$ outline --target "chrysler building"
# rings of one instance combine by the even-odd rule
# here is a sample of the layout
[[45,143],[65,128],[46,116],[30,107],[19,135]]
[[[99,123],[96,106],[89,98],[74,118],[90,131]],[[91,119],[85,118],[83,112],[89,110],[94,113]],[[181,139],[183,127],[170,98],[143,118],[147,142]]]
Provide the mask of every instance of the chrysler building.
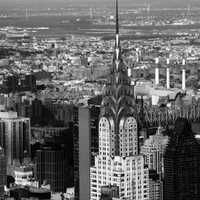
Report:
[[117,186],[119,190],[119,199],[134,200],[149,200],[149,178],[148,169],[145,165],[143,156],[138,154],[138,135],[135,106],[133,89],[131,87],[131,81],[128,76],[127,68],[123,62],[120,43],[119,32],[118,7],[118,0],[116,0],[116,25],[115,44],[113,62],[107,86],[105,87],[103,95],[102,106],[99,123],[99,153],[95,158],[95,165],[90,168],[90,200],[99,200],[101,195],[101,188],[105,186]]

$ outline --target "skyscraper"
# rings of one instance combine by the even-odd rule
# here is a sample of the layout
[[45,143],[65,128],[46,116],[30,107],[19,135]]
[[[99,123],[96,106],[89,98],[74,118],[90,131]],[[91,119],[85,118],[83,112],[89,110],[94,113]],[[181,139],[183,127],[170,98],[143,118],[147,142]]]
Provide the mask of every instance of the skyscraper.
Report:
[[131,82],[128,76],[127,69],[122,60],[119,35],[118,12],[118,0],[116,0],[116,30],[115,47],[113,60],[113,64],[107,86],[104,91],[101,111],[99,123],[99,152],[95,159],[95,165],[90,168],[90,200],[99,200],[101,196],[101,190],[102,186],[113,185],[119,187],[119,199],[136,200],[144,200],[149,199],[149,192],[148,169],[144,164],[144,159],[142,155],[138,155],[138,140],[137,125],[133,90],[131,87]]
[[[60,162],[59,159],[55,157],[55,162],[58,162],[64,163],[65,167],[64,168],[64,172],[62,172],[62,179],[64,179],[64,183],[60,183],[63,184],[62,188],[66,188],[62,190],[64,190],[68,187],[72,187],[73,185],[73,140],[72,129],[73,127],[70,123],[69,127],[32,127],[31,132],[31,136],[32,136],[31,140],[32,146],[31,147],[32,153],[32,158],[36,157],[39,155],[36,150],[41,150],[41,155],[47,156],[52,155],[52,157],[56,155],[56,151],[60,151],[61,154],[63,154],[60,158]],[[43,165],[48,165],[47,161],[48,162],[52,162],[52,164],[48,166],[57,166],[54,162],[54,160],[50,160],[50,158],[37,157],[39,164],[37,165],[45,164]],[[41,178],[41,182],[44,180],[45,176],[45,171],[44,173],[45,168],[41,168],[41,172],[38,173],[42,173]],[[46,146],[50,148],[45,149],[41,148]],[[51,179],[54,179],[53,175]],[[56,149],[53,147],[57,147]],[[58,178],[59,180],[59,175]],[[61,187],[60,185],[59,188]]]
[[168,142],[168,136],[164,136],[162,132],[163,131],[161,127],[158,127],[158,129],[155,135],[151,135],[148,139],[147,138],[144,144],[141,148],[141,154],[143,154],[144,155],[145,163],[148,167],[150,171],[149,172],[149,199],[152,200],[162,200],[163,192],[163,180],[162,182],[164,167],[164,161],[163,163],[164,157],[164,152]]
[[200,146],[195,138],[193,133],[191,129],[191,126],[187,119],[179,118],[175,124],[175,129],[174,133],[171,138],[165,152],[164,159],[164,200],[196,200],[200,199],[200,172],[199,168],[200,164]]
[[37,90],[36,85],[36,77],[34,75],[30,74],[26,75],[20,79],[20,84],[21,82],[20,89],[22,91],[30,91],[35,92]]
[[36,154],[37,175],[37,178],[39,182],[39,184],[43,184],[44,181],[47,181],[47,184],[50,184],[52,192],[65,192],[66,190],[66,178],[65,173],[66,163],[65,156],[65,152],[63,149],[55,147],[47,146],[42,148],[42,149],[37,151]]
[[89,172],[90,166],[94,166],[94,156],[98,151],[98,118],[100,110],[98,106],[89,106],[87,107],[80,107],[78,110],[78,122],[79,123],[75,122],[75,126],[79,126],[74,129],[74,175],[75,195],[75,199],[88,199],[90,195],[89,185],[90,183],[90,170]]
[[30,74],[29,75],[25,75],[20,77],[21,76],[15,76],[17,75],[5,77],[4,81],[3,82],[3,87],[1,88],[3,92],[8,93],[14,92],[12,93],[14,93],[18,91],[28,91],[35,92],[37,90],[36,83],[36,79],[34,75]]
[[[20,162],[22,162],[24,157],[24,152],[30,153],[30,120],[31,119],[27,118],[18,117],[16,112],[0,112],[0,144],[4,149],[7,162],[7,167],[9,167],[13,165],[13,161],[16,160]],[[10,173],[9,171],[8,169],[8,173]]]
[[147,164],[149,169],[151,170],[155,170],[160,176],[163,172],[163,164],[164,151],[167,145],[169,139],[168,136],[164,136],[162,132],[162,128],[160,127],[158,127],[158,129],[155,135],[151,135],[145,142],[143,146],[141,148],[141,154],[143,154],[145,159],[145,164]]
[[157,172],[156,170],[149,170],[149,200],[163,200],[163,183],[160,176]]
[[16,92],[18,88],[18,77],[16,76],[9,76],[7,77],[6,77],[3,83],[3,91],[6,93]]
[[6,185],[6,159],[4,153],[3,148],[0,147],[0,199],[3,197],[4,193],[4,185]]
[[79,198],[80,200],[89,199],[90,195],[90,185],[89,187],[90,182],[89,181],[90,173],[89,169],[90,169],[91,156],[90,147],[91,149],[90,136],[90,112],[88,108],[80,108],[79,111]]

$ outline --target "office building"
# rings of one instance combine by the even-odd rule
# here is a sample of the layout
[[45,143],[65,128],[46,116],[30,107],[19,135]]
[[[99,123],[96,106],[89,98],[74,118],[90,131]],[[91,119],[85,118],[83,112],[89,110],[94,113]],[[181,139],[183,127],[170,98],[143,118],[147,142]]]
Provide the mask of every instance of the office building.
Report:
[[54,120],[59,122],[65,126],[66,126],[71,122],[73,121],[73,116],[74,106],[70,105],[71,104],[55,103],[51,101],[47,101],[45,102],[44,103],[43,116],[49,115],[53,115],[52,116]]
[[159,174],[158,174],[156,170],[149,170],[149,200],[163,200],[163,183],[161,179]]
[[3,85],[2,92],[9,93],[13,92],[13,93],[17,91],[18,89],[18,77],[16,76],[9,76],[5,78],[3,82]]
[[79,111],[77,107],[74,107],[74,111],[73,120],[74,120],[73,127],[73,154],[74,162],[73,166],[74,170],[74,183],[75,193],[74,197],[75,195],[75,200],[79,200]]
[[98,152],[98,121],[100,110],[99,106],[93,106],[95,105],[86,107],[81,107],[77,110],[78,118],[78,122],[75,121],[75,125],[73,135],[74,133],[74,177],[75,195],[75,199],[85,199],[89,198],[90,194],[90,186],[89,188],[90,180],[90,170],[89,172],[90,167],[94,165],[94,158],[95,156]]
[[163,135],[163,131],[162,127],[158,127],[158,128],[155,135],[151,135],[148,139],[145,140],[144,144],[141,148],[141,154],[144,155],[145,163],[148,167],[150,171],[149,172],[149,198],[152,200],[162,200],[163,190],[163,186],[164,166],[164,154],[166,147],[168,143],[169,137]]
[[36,152],[42,147],[47,145],[50,146],[54,147],[55,145],[61,147],[62,147],[63,151],[64,151],[65,167],[65,187],[72,187],[74,178],[73,173],[73,160],[74,162],[73,153],[73,125],[71,124],[70,123],[68,127],[56,127],[50,126],[32,127],[31,130],[31,155],[32,159],[34,159],[37,153]]
[[0,147],[0,199],[3,197],[4,193],[4,187],[6,184],[6,159],[5,157],[3,148]]
[[158,128],[155,135],[151,135],[148,139],[145,140],[144,144],[141,148],[141,154],[144,155],[145,165],[147,165],[150,171],[149,172],[149,198],[152,200],[162,200],[163,188],[164,165],[164,152],[169,140],[168,136],[164,136],[162,127],[158,127]]
[[30,154],[30,119],[28,118],[18,117],[17,113],[15,112],[0,112],[0,144],[4,149],[7,162],[7,167],[9,167],[14,164],[14,160],[21,162],[23,161],[24,155],[25,152],[29,154]]
[[8,198],[9,199],[19,199],[19,196],[22,199],[26,200],[31,199],[46,200],[50,200],[51,198],[51,191],[47,189],[43,188],[38,188],[30,186],[15,186],[17,187],[10,188],[10,194]]
[[61,148],[60,147],[44,146],[44,147],[37,151],[36,154],[36,170],[37,180],[38,180],[40,185],[41,185],[45,182],[50,185],[52,191],[55,192],[65,192],[66,190],[66,178],[65,174],[66,172],[65,167],[66,169],[65,151]]
[[35,92],[37,90],[36,83],[36,78],[35,76],[31,74],[28,74],[24,76],[19,79],[19,87],[21,91],[30,91]]
[[191,125],[187,119],[182,118],[178,118],[175,124],[175,128],[166,150],[164,157],[164,200],[196,200],[200,199],[200,172],[199,168],[200,164],[200,147],[191,129]]
[[34,75],[30,74],[26,75],[24,75],[20,77],[21,76],[12,75],[14,76],[8,76],[4,78],[3,85],[1,89],[2,92],[7,93],[13,93],[21,91],[28,91],[35,92],[37,90],[36,83],[36,79]]
[[43,144],[49,140],[51,138],[59,138],[64,139],[62,138],[68,135],[69,136],[70,134],[68,130],[70,129],[67,127],[61,127],[45,126],[38,127],[40,126],[33,127],[35,126],[31,127],[31,141],[33,144],[37,142]]
[[37,99],[25,99],[22,101],[16,102],[15,105],[15,110],[17,111],[18,115],[23,117],[27,117],[31,119],[31,123],[32,125],[36,124],[40,124],[41,121],[44,121],[43,110],[44,109],[41,101]]
[[34,170],[33,166],[23,165],[19,166],[21,167],[15,167],[14,173],[15,183],[15,184],[19,185],[28,186],[39,187],[39,184],[36,180],[35,182],[34,174]]
[[81,200],[90,198],[90,170],[91,156],[91,152],[90,150],[91,146],[90,141],[91,143],[90,132],[90,116],[89,112],[90,112],[88,108],[80,108],[79,111],[79,199]]
[[119,199],[134,200],[145,200],[149,199],[149,173],[148,169],[145,165],[143,156],[138,154],[138,134],[135,108],[135,104],[133,90],[131,86],[131,82],[128,76],[127,67],[124,65],[121,54],[121,50],[119,36],[118,11],[118,1],[116,0],[116,34],[113,64],[107,86],[105,88],[103,96],[102,106],[99,123],[99,152],[97,156],[95,156],[95,165],[90,168],[90,200],[99,200],[101,197],[101,186],[114,185],[119,187]]
[[163,172],[163,158],[165,149],[167,145],[169,139],[168,136],[164,136],[162,127],[158,127],[158,129],[155,135],[151,135],[148,139],[145,140],[144,144],[141,148],[141,154],[143,154],[145,159],[145,164],[149,166],[147,167],[151,170],[155,170],[160,176]]

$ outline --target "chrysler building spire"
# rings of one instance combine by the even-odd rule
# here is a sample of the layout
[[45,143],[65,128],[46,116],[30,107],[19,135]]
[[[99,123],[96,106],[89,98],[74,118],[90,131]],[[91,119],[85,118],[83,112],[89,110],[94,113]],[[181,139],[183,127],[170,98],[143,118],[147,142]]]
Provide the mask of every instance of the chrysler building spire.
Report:
[[115,59],[116,64],[116,68],[118,69],[119,61],[121,54],[120,42],[119,35],[119,17],[118,0],[116,0],[116,25],[115,29],[116,27],[115,38],[115,50],[114,55],[115,53],[114,57],[116,60]]
[[136,113],[133,89],[131,86],[131,81],[128,75],[127,68],[123,61],[121,48],[119,38],[118,0],[116,0],[116,24],[115,43],[112,67],[111,68],[111,72],[109,76],[107,84],[104,90],[102,105],[98,128],[99,138],[99,153],[95,157],[95,165],[90,168],[90,200],[100,200],[102,186],[108,185],[116,187],[119,192],[117,199],[136,200],[145,200],[149,199],[149,182],[148,169],[144,164],[144,157],[138,154],[138,133],[137,118],[135,118],[138,114]]
[[119,20],[118,7],[118,0],[116,0],[116,34],[115,32],[116,36],[116,40],[115,38],[116,41],[115,42],[116,48],[119,48]]
[[[129,117],[134,115],[135,113],[134,95],[133,90],[131,86],[131,81],[129,77],[128,76],[127,67],[124,65],[122,57],[121,50],[119,35],[119,27],[118,4],[118,0],[116,0],[116,24],[115,43],[113,59],[113,63],[111,69],[111,73],[108,80],[108,83],[104,91],[102,105],[102,113],[101,111],[102,116],[112,119],[115,125],[114,124],[115,130],[114,130],[116,137],[116,141],[115,139],[116,144],[115,148],[117,152],[119,148],[119,124],[123,117],[124,118]],[[118,154],[119,152],[115,153]]]

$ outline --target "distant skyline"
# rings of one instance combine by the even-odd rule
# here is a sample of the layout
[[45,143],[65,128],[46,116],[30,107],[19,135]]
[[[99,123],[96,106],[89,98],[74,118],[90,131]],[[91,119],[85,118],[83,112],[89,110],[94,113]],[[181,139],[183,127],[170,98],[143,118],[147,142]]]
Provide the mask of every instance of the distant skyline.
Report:
[[[53,8],[66,7],[69,5],[68,4],[76,6],[81,5],[88,4],[97,6],[108,5],[114,5],[114,0],[0,0],[0,8],[8,7],[11,8],[23,7],[38,8]],[[186,7],[191,4],[191,7],[195,7],[199,6],[200,8],[200,1],[198,0],[147,0],[120,0],[119,2],[121,7],[123,7],[131,4],[132,6],[136,5],[140,5],[144,4],[149,1],[151,2],[152,7],[166,8],[167,7],[182,7],[180,8]]]

